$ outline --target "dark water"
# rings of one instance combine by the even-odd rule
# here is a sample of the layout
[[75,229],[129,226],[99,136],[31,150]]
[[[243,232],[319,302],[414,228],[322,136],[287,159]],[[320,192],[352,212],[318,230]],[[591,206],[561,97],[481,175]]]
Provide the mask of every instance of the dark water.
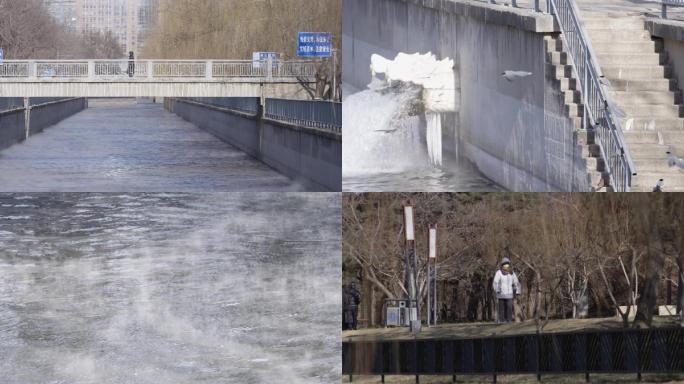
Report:
[[0,205],[0,382],[8,384],[47,383],[327,383],[338,382],[341,373],[339,328],[341,268],[339,194],[103,194],[1,194]]
[[460,164],[447,164],[442,167],[431,167],[407,169],[401,172],[383,172],[360,174],[344,174],[343,181],[343,192],[381,192],[385,191],[408,192],[486,192],[503,191],[505,190],[482,175],[472,166],[464,162]]
[[301,186],[253,158],[175,115],[165,111],[160,104],[138,103],[133,99],[95,100],[90,99],[90,108],[67,119],[22,143],[0,152],[0,192],[139,192],[272,191],[303,191]]

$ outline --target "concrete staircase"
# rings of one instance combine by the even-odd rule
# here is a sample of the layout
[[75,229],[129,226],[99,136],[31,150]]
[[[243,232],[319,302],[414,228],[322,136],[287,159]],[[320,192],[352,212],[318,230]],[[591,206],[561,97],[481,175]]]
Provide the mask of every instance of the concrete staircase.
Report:
[[559,88],[563,95],[566,115],[572,120],[579,153],[586,166],[588,180],[594,190],[605,190],[598,187],[607,184],[608,175],[605,171],[604,162],[600,155],[600,147],[595,143],[593,133],[587,130],[582,126],[583,120],[583,107],[580,86],[576,79],[576,75],[570,63],[569,56],[565,49],[562,37],[558,35],[545,36],[546,60],[546,72],[555,75],[555,86]]
[[[628,114],[622,122],[623,132],[638,173],[632,184],[632,191],[651,191],[661,177],[665,180],[665,191],[684,191],[684,171],[668,167],[666,151],[671,151],[681,158],[684,154],[684,107],[681,92],[673,75],[672,67],[668,64],[662,41],[654,40],[644,28],[644,18],[634,17],[594,12],[582,14],[582,19],[604,75],[610,82],[610,94],[614,102]],[[628,119],[633,119],[633,129],[626,131]]]

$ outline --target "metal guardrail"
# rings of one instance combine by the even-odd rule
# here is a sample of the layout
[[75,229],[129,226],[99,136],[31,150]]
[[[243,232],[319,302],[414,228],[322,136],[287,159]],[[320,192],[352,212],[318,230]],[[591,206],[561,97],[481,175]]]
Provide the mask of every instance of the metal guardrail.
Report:
[[259,98],[251,97],[233,97],[229,98],[213,97],[209,97],[205,98],[201,97],[195,97],[193,98],[184,98],[184,100],[193,101],[202,104],[233,110],[250,114],[257,115],[259,111]]
[[533,9],[538,12],[542,12],[541,3],[543,2],[540,0],[484,0],[491,4],[505,5],[510,4],[510,6],[517,8],[528,8]]
[[581,88],[584,112],[583,117],[583,125],[584,129],[593,128],[610,178],[610,184],[616,192],[625,192],[630,191],[632,176],[636,175],[636,169],[625,142],[620,123],[613,115],[609,107],[608,96],[600,80],[603,76],[590,43],[579,19],[579,12],[576,7],[574,0],[549,0],[551,11],[559,23],[571,62]]
[[660,0],[659,2],[661,3],[662,7],[661,14],[662,18],[667,19],[667,6],[684,6],[684,0]]
[[148,80],[153,81],[167,79],[202,79],[212,81],[222,81],[228,78],[313,78],[316,73],[316,63],[311,60],[274,61],[218,60],[195,61],[190,60],[30,60],[5,60],[0,66],[0,81],[35,80],[108,81]]
[[296,100],[276,99],[268,98],[265,103],[265,117],[271,119],[308,127],[320,128],[342,134],[342,103],[337,102],[321,101]]
[[0,98],[0,112],[2,112],[17,109],[24,108],[24,102],[23,98],[18,98],[14,97],[16,98]]
[[642,373],[684,373],[684,327],[655,329],[627,329],[510,336],[468,339],[422,339],[370,341],[343,341],[342,375],[492,375],[495,382],[497,374],[536,374],[539,380],[542,374],[584,374],[587,381],[592,373],[636,374],[639,379]]

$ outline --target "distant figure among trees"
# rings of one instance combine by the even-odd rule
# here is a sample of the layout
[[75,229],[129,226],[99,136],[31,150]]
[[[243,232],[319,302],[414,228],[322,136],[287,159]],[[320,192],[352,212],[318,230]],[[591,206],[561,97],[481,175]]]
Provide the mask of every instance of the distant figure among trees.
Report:
[[356,286],[356,282],[351,282],[343,291],[343,306],[344,322],[343,326],[345,330],[356,330],[357,326],[358,306],[361,300],[361,295]]
[[516,274],[512,269],[510,259],[506,257],[504,257],[501,263],[501,267],[496,273],[493,282],[493,288],[496,293],[497,301],[497,323],[508,323],[513,321],[513,301],[515,296],[521,294],[521,286]]

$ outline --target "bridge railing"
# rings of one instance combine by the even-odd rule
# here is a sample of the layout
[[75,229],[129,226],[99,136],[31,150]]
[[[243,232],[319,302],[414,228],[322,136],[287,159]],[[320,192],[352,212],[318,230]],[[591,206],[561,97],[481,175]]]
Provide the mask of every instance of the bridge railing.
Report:
[[317,68],[316,62],[312,60],[266,60],[262,61],[242,60],[38,60],[5,60],[0,66],[0,81],[35,80],[108,81],[150,80],[155,81],[169,79],[199,79],[213,81],[222,81],[228,78],[314,78]]
[[259,112],[259,98],[255,97],[232,97],[228,98],[224,97],[192,97],[190,98],[183,98],[183,100],[187,100],[202,104],[218,107],[245,113],[253,115],[257,115]]
[[667,8],[669,6],[675,6],[684,7],[684,0],[655,0],[659,2],[660,2],[662,7],[661,10],[661,14],[662,18],[666,19],[668,17]]
[[325,101],[274,99],[266,99],[265,110],[265,117],[271,119],[290,123],[302,126],[318,128],[329,130],[340,134],[342,130],[342,103]]
[[632,176],[636,175],[636,169],[626,144],[619,121],[609,106],[613,104],[603,86],[601,82],[602,75],[593,50],[579,19],[579,12],[576,7],[574,0],[550,0],[551,9],[559,24],[562,32],[562,37],[567,44],[569,56],[578,82],[581,86],[583,109],[583,129],[593,128],[605,163],[606,171],[609,175],[610,186],[617,192],[628,192],[631,187]]

